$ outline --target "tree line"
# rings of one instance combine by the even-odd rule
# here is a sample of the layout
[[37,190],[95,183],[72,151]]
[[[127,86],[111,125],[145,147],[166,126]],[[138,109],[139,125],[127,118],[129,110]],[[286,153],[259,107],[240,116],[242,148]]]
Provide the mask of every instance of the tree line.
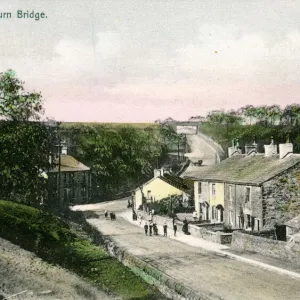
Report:
[[84,126],[80,125],[66,126],[50,126],[48,122],[42,121],[43,113],[43,99],[40,92],[29,92],[24,90],[24,82],[17,78],[12,69],[0,74],[0,198],[38,206],[41,201],[47,197],[47,181],[42,174],[54,168],[54,160],[48,160],[58,149],[62,136],[66,138],[69,148],[69,153],[77,159],[91,168],[92,176],[92,191],[95,200],[121,197],[153,176],[153,169],[162,165],[166,160],[167,155],[172,144],[178,145],[183,142],[181,136],[179,141],[176,133],[171,127],[155,125],[143,128],[126,125],[122,126],[102,125]]
[[190,120],[201,122],[200,130],[204,133],[210,136],[220,144],[225,149],[232,144],[232,140],[239,139],[240,145],[250,144],[254,142],[258,143],[259,151],[264,152],[263,145],[270,143],[272,136],[276,143],[283,143],[290,140],[294,145],[294,151],[300,154],[300,104],[290,104],[282,108],[278,105],[260,106],[247,105],[236,110],[215,110],[208,113],[205,117],[197,116],[191,117]]

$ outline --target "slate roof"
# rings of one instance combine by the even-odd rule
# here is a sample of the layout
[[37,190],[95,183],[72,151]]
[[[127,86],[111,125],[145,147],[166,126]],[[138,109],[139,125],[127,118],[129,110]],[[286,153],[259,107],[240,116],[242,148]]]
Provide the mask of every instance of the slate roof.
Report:
[[293,228],[300,229],[300,215],[286,222],[285,225]]
[[292,167],[300,163],[300,154],[292,154],[282,159],[279,159],[279,155],[274,155],[269,157],[265,157],[264,154],[258,154],[250,156],[243,154],[239,154],[226,159],[219,164],[209,168],[196,174],[194,173],[192,178],[197,180],[208,181],[224,182],[240,184],[260,185],[264,182],[267,181],[280,174]]
[[[61,154],[61,166],[60,171],[63,172],[69,172],[84,171],[88,171],[91,169],[77,160],[73,157],[69,155],[63,154]],[[59,160],[58,157],[55,161],[56,166],[51,170],[49,171],[52,172],[58,172],[58,168]]]
[[186,192],[193,190],[193,181],[189,179],[185,179],[171,174],[165,173],[164,176],[160,176],[159,178],[169,184],[177,188]]

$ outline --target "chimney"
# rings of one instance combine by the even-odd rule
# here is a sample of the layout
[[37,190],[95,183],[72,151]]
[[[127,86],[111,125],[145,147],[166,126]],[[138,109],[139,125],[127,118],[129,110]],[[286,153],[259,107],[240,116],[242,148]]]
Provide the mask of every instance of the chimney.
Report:
[[160,169],[154,169],[154,178],[159,177],[164,175],[164,171],[163,167]]
[[293,153],[293,144],[291,143],[286,143],[284,144],[279,144],[279,158],[282,159],[286,157],[288,155]]
[[252,145],[246,145],[245,147],[245,151],[246,155],[250,155],[254,154],[258,152],[258,145],[256,143],[254,138],[254,141]]
[[[233,140],[232,143],[232,147],[229,147],[228,150],[228,156],[230,157],[236,154],[241,154],[241,150],[239,146],[239,140],[237,139],[235,140]],[[236,140],[236,145],[234,145],[235,143]]]
[[271,141],[270,145],[264,145],[265,153],[265,157],[269,157],[273,155],[276,155],[277,153],[277,146],[278,145],[274,144],[274,141],[273,136],[271,137]]
[[62,146],[61,154],[63,154],[67,155],[67,146],[65,145]]

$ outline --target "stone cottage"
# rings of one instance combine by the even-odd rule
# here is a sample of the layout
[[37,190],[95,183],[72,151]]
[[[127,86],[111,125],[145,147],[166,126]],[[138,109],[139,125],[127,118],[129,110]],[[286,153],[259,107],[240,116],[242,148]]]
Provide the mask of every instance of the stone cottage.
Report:
[[258,231],[263,228],[273,228],[277,225],[282,225],[292,217],[300,213],[300,202],[299,198],[300,194],[300,154],[293,154],[293,145],[289,143],[279,145],[279,154],[277,150],[277,145],[272,141],[270,145],[264,145],[265,153],[257,153],[257,144],[253,144],[245,147],[245,151],[242,155],[242,149],[237,144],[230,147],[228,151],[229,158],[194,177],[194,182],[195,208],[202,219],[212,222],[223,222],[224,224],[233,228],[242,228],[254,231]]
[[[73,157],[67,154],[66,149],[61,155],[56,158],[54,163],[55,167],[48,172],[48,203],[52,205],[59,204],[66,204],[70,205],[77,204],[81,204],[90,202],[91,198],[91,175],[90,168],[86,166],[77,160]],[[58,165],[60,160],[60,166]]]

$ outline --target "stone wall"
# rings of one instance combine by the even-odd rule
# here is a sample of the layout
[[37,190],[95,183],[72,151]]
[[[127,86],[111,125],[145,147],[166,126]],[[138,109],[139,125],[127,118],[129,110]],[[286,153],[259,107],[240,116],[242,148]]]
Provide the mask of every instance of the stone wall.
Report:
[[300,168],[299,164],[293,168],[292,168],[278,176],[267,182],[263,184],[263,203],[264,209],[265,227],[272,227],[276,224],[280,225],[300,214]]
[[226,233],[218,231],[216,232],[211,231],[204,227],[199,227],[196,225],[189,224],[189,231],[191,235],[202,239],[221,244],[226,244],[231,243],[231,241],[232,233]]
[[256,252],[263,255],[283,260],[292,262],[300,266],[300,243],[289,243],[281,241],[273,240],[239,232],[233,232],[232,239],[231,248],[235,250],[242,251]]
[[183,285],[179,282],[176,282],[174,279],[167,275],[162,271],[153,266],[123,249],[112,237],[108,236],[104,236],[93,226],[87,222],[83,228],[89,235],[93,240],[94,244],[100,245],[106,249],[111,256],[116,258],[123,264],[128,267],[136,274],[141,277],[146,281],[151,284],[155,285],[160,291],[170,299],[179,300],[210,300],[207,297]]

